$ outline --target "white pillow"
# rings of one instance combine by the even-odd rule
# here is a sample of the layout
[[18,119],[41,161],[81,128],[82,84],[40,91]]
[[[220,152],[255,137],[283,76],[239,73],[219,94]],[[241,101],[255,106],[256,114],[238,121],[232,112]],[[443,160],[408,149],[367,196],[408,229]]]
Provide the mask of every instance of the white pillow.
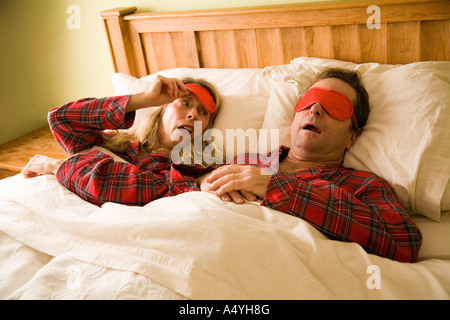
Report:
[[[283,81],[274,81],[271,87],[271,91],[268,102],[268,106],[262,127],[265,130],[279,129],[279,145],[283,145],[289,147],[291,146],[290,133],[290,127],[295,115],[294,107],[303,91],[304,91],[303,86],[293,81],[281,82]],[[270,151],[270,141],[267,141],[266,152]]]
[[[151,84],[154,80],[157,74],[161,74],[167,77],[173,77],[181,79],[186,77],[201,78],[211,83],[218,91],[221,97],[221,109],[215,121],[213,128],[221,131],[223,139],[223,148],[226,148],[227,129],[242,129],[242,131],[231,132],[242,138],[248,133],[247,129],[257,129],[261,128],[266,111],[270,92],[270,84],[267,78],[262,76],[262,69],[218,69],[206,68],[202,69],[192,68],[176,68],[159,72],[151,75],[145,76],[139,79],[125,74],[117,73],[112,74],[112,80],[116,95],[121,95],[137,93],[145,91]],[[250,151],[254,144],[249,143],[248,140],[245,144],[239,144],[235,140],[233,149],[223,150],[228,153],[228,158],[233,158],[236,154]],[[146,117],[146,116],[155,109],[144,109],[137,112],[135,123],[137,123]],[[235,139],[234,136],[229,133],[228,137]],[[219,141],[215,144],[221,145]]]
[[[421,62],[405,65],[384,65],[372,63],[358,64],[335,60],[312,58],[297,58],[287,65],[264,68],[263,74],[274,82],[269,101],[269,105],[262,128],[279,127],[284,134],[288,131],[294,115],[293,109],[299,97],[297,93],[301,93],[308,87],[316,74],[327,67],[340,67],[359,71],[362,76],[362,80],[369,94],[371,113],[362,134],[344,158],[344,166],[372,172],[388,181],[395,191],[404,207],[411,212],[421,214],[435,221],[440,221],[441,211],[449,209],[450,143],[450,79],[450,62]],[[290,144],[288,135],[280,136],[280,142]]]

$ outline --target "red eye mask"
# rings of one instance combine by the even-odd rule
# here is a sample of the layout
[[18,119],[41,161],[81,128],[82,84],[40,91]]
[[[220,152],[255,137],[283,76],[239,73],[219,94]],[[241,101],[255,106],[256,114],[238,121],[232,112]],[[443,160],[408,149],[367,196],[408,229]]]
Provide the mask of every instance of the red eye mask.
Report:
[[194,84],[185,84],[185,86],[189,88],[191,92],[195,94],[202,104],[207,111],[210,112],[212,117],[214,117],[214,113],[216,108],[216,105],[212,96],[208,90],[204,87],[200,85]]
[[314,103],[318,103],[334,118],[341,121],[346,120],[353,118],[356,124],[358,123],[353,113],[353,105],[351,101],[343,94],[339,92],[333,90],[322,88],[317,87],[313,87],[306,92],[304,96],[300,99],[295,108],[295,112],[298,112],[312,106]]

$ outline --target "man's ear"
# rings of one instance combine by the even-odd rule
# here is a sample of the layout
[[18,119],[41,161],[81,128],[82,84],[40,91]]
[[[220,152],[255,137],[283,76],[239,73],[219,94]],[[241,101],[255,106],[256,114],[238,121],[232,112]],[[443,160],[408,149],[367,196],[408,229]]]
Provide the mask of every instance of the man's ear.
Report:
[[360,133],[360,131],[357,132],[356,130],[352,130],[351,133],[351,135],[348,143],[346,147],[347,150],[351,148],[350,147],[354,144]]

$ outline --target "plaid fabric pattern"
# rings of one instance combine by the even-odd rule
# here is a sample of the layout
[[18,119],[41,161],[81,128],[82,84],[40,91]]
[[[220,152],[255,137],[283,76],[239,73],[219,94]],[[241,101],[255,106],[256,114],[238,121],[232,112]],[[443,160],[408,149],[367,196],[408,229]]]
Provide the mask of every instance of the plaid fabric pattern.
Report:
[[125,108],[130,96],[120,96],[98,99],[88,98],[69,103],[61,107],[53,108],[48,114],[48,122],[55,138],[64,151],[70,155],[89,149],[102,143],[101,134],[103,130],[125,129],[130,127],[134,123],[135,112],[125,114]]
[[[355,242],[359,244],[368,252],[402,262],[413,262],[417,260],[419,250],[422,243],[422,236],[420,231],[400,204],[395,194],[386,181],[370,173],[342,167],[330,167],[305,169],[291,174],[277,173],[272,175],[266,194],[261,204],[294,216],[304,219],[331,239]],[[279,151],[281,160],[287,156],[289,149],[282,146]],[[248,160],[250,156],[246,155],[241,157],[238,161],[251,164]],[[258,163],[259,168],[265,168],[267,164]]]
[[60,167],[56,175],[59,182],[68,189],[93,204],[100,205],[106,202],[115,202],[130,205],[144,205],[153,200],[163,197],[171,196],[190,191],[199,191],[195,177],[206,172],[211,169],[184,165],[174,165],[165,154],[159,152],[138,158],[139,146],[137,141],[130,144],[128,150],[118,155],[130,163],[116,162],[111,156],[96,150],[83,153],[78,153],[102,144],[101,131],[109,129],[122,129],[129,128],[134,122],[135,113],[125,113],[125,108],[130,96],[119,96],[102,99],[82,99],[51,110],[48,116],[49,124],[54,136],[62,148],[71,156]]

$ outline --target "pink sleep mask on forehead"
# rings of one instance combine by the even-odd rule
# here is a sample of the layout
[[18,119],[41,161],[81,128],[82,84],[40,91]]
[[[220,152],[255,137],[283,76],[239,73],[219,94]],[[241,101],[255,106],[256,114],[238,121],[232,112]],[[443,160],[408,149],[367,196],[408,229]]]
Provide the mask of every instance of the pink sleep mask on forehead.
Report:
[[353,105],[349,98],[343,94],[339,92],[333,90],[317,87],[313,87],[306,92],[304,96],[300,99],[295,108],[295,111],[298,112],[312,106],[314,103],[318,103],[334,118],[338,120],[347,120],[351,118],[355,120],[356,124],[358,123],[353,113]]
[[208,89],[200,85],[194,84],[185,84],[185,85],[191,92],[195,94],[200,101],[201,103],[207,111],[211,113],[211,117],[212,115],[214,118],[214,114],[216,107],[213,96],[211,94]]

